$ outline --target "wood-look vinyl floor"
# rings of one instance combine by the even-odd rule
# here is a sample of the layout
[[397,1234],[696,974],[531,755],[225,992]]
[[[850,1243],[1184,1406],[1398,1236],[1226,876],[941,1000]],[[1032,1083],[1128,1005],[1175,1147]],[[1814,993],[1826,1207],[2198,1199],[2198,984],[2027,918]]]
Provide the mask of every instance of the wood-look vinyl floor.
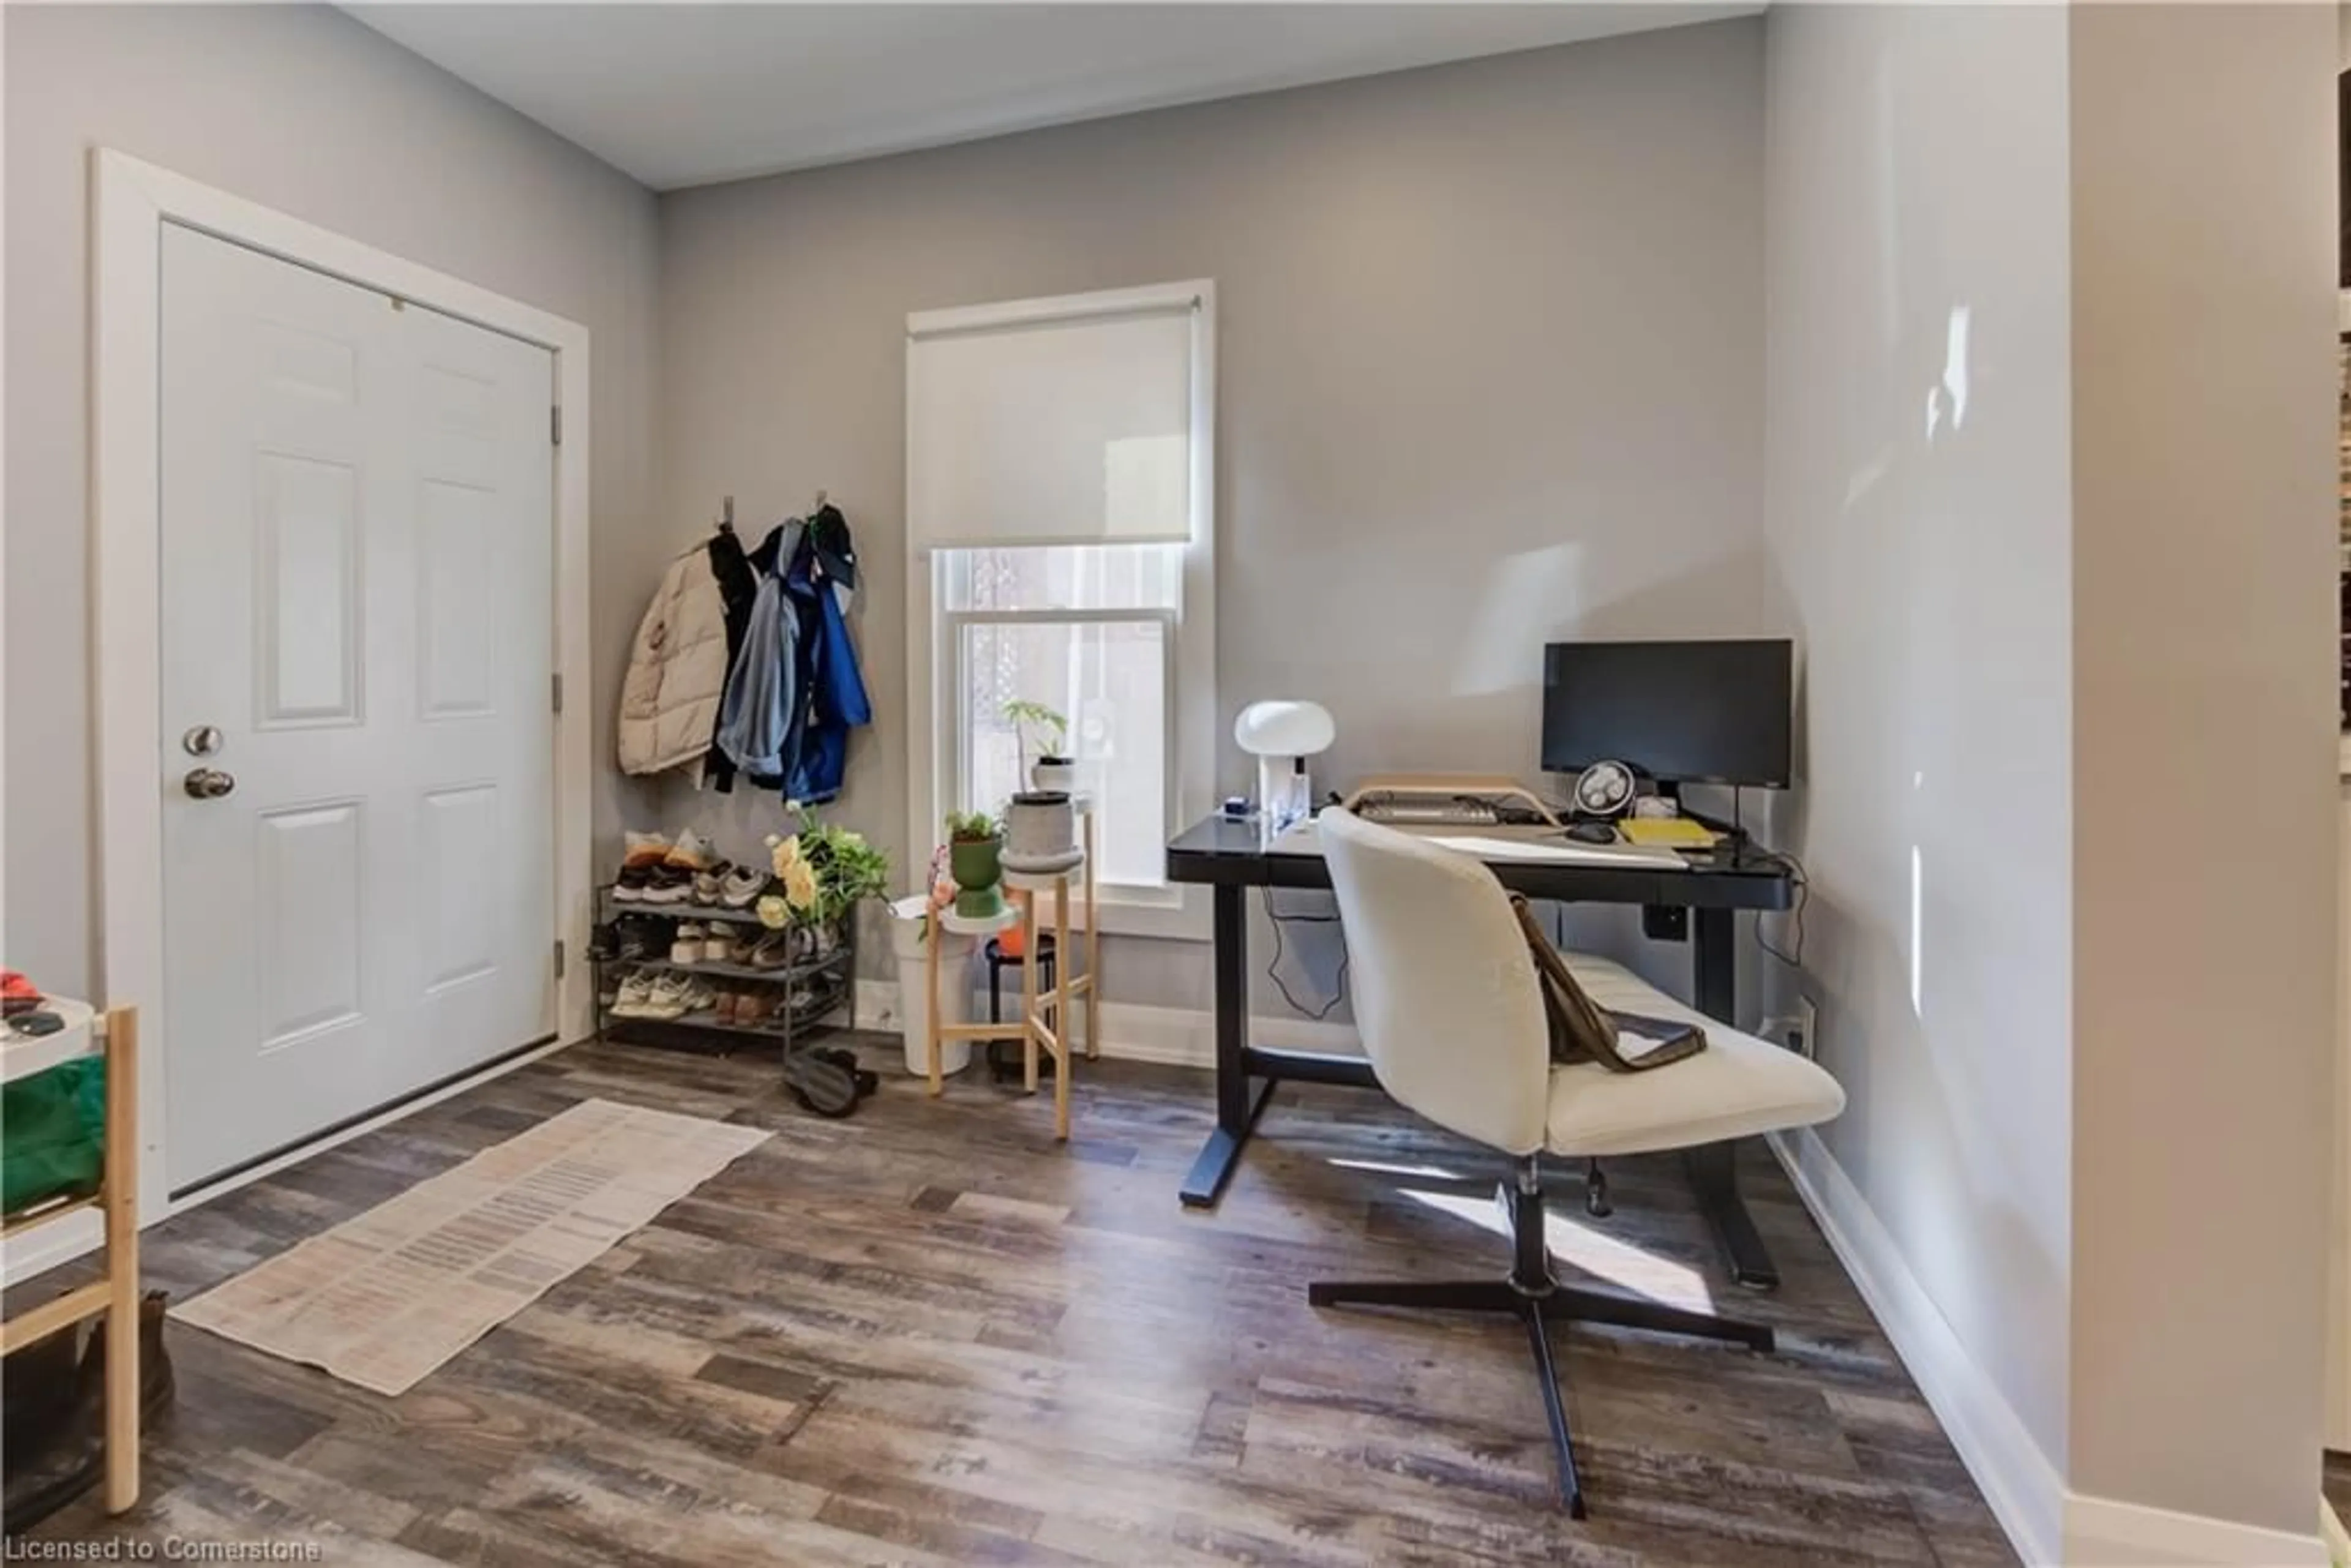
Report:
[[[1186,1213],[1175,1194],[1210,1120],[1204,1074],[1117,1062],[1081,1069],[1073,1145],[1051,1143],[1050,1103],[960,1080],[936,1103],[895,1070],[896,1041],[864,1043],[884,1092],[842,1123],[806,1115],[779,1089],[771,1064],[595,1045],[572,1049],[283,1172],[146,1233],[148,1281],[184,1298],[585,1097],[598,1096],[773,1128],[778,1134],[397,1399],[172,1324],[178,1406],[149,1436],[143,1502],[110,1521],[93,1494],[39,1528],[40,1537],[316,1538],[328,1562],[512,1565],[919,1563],[1779,1564],[2006,1564],[2015,1560],[1949,1443],[1768,1154],[1752,1148],[1741,1171],[1786,1282],[1773,1296],[1734,1290],[1670,1161],[1611,1162],[1614,1218],[1590,1221],[1570,1172],[1552,1219],[1562,1270],[1666,1299],[1754,1315],[1780,1330],[1774,1355],[1620,1331],[1572,1328],[1559,1344],[1593,1518],[1577,1524],[1554,1507],[1550,1452],[1523,1332],[1516,1322],[1308,1308],[1303,1286],[1315,1278],[1487,1276],[1505,1266],[1490,1156],[1358,1090],[1285,1088],[1220,1209]],[[74,1276],[62,1270],[10,1293],[13,1306]]]

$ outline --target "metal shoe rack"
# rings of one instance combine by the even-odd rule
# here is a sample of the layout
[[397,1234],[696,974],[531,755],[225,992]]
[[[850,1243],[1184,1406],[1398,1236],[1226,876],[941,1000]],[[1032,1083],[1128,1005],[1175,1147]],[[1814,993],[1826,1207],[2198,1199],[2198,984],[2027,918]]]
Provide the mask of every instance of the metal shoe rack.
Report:
[[[643,958],[596,958],[598,1039],[623,1043],[724,1053],[764,1044],[777,1045],[785,1058],[808,1040],[850,1025],[855,970],[855,921],[853,915],[841,923],[830,950],[780,968],[761,968],[739,963],[673,960],[666,944]],[[748,1025],[719,1019],[711,1009],[668,1019],[625,1017],[614,1013],[611,1000],[627,977],[638,971],[698,976],[721,993],[750,989],[762,996],[802,998],[782,1010]],[[754,910],[615,898],[613,884],[598,889],[600,924],[629,916],[648,917],[664,922],[671,932],[685,922],[747,927],[747,935],[767,930]]]

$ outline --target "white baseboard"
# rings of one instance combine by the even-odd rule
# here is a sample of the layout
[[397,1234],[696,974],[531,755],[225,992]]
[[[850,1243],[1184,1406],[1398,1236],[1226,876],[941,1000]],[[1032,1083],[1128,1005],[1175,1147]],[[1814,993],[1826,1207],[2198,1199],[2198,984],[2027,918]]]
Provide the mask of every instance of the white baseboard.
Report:
[[2327,1543],[2318,1532],[2300,1534],[2069,1492],[2064,1513],[2064,1561],[2069,1568],[2323,1568],[2330,1562]]
[[[1215,1062],[1214,1017],[1210,1011],[1105,1001],[1102,1007],[1101,1054],[1109,1059],[1207,1068]],[[1266,1046],[1362,1055],[1360,1039],[1352,1025],[1267,1016],[1250,1019],[1251,1041]],[[856,1028],[893,1033],[900,1028],[895,981],[860,979],[855,985],[852,1015]],[[971,1016],[984,1017],[984,993],[977,993]]]
[[1970,1356],[1869,1206],[1813,1129],[1772,1134],[1767,1141],[1947,1433],[2019,1555],[2029,1565],[2061,1563],[2067,1505],[2063,1476],[1981,1367]]
[[1767,1140],[1946,1431],[2019,1555],[2028,1564],[2064,1564],[2071,1568],[2323,1568],[2330,1560],[2319,1533],[2302,1535],[2073,1492],[2011,1406],[1958,1338],[1866,1202],[1813,1129],[1799,1129]]

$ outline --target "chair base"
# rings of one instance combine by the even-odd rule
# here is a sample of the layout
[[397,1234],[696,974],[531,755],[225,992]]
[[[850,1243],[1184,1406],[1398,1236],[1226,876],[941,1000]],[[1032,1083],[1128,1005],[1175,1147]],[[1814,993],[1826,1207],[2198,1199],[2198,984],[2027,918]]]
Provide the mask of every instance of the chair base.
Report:
[[1314,1307],[1356,1305],[1510,1314],[1526,1325],[1553,1446],[1561,1501],[1573,1519],[1588,1516],[1548,1331],[1554,1322],[1583,1322],[1723,1341],[1769,1354],[1775,1347],[1773,1330],[1764,1325],[1562,1284],[1553,1276],[1542,1236],[1542,1206],[1531,1160],[1522,1169],[1519,1189],[1503,1189],[1514,1232],[1516,1264],[1507,1277],[1475,1281],[1310,1282],[1307,1300]]

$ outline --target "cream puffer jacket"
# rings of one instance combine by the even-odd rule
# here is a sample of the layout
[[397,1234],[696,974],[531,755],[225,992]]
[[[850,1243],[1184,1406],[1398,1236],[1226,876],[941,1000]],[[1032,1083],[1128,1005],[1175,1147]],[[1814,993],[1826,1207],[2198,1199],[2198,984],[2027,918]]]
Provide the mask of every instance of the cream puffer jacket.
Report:
[[632,774],[651,774],[700,759],[712,746],[728,662],[724,605],[705,548],[699,546],[673,560],[640,623],[622,695],[617,728],[618,758],[623,771]]

